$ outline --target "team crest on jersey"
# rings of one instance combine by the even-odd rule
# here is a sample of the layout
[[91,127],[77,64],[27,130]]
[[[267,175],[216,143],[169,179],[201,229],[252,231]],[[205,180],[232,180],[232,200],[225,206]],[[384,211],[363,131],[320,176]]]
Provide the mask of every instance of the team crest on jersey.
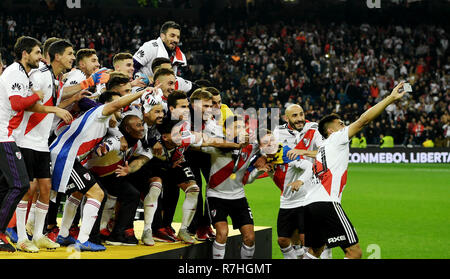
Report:
[[214,210],[211,210],[211,216],[214,217],[215,217],[217,212],[216,213],[216,209],[212,209]]
[[19,161],[20,159],[21,161],[22,156],[21,152],[16,152],[15,154]]
[[308,146],[310,142],[310,139],[306,138],[303,138],[303,142],[305,146]]
[[86,173],[82,176],[87,180],[91,180],[91,177],[89,173]]
[[245,161],[247,161],[248,157],[248,153],[243,153],[242,155],[242,159]]

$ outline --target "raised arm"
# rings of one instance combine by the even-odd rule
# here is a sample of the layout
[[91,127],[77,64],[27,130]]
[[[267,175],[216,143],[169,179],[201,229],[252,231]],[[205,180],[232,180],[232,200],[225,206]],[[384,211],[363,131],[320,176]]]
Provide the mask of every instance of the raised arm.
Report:
[[[106,116],[110,115],[124,107],[130,104],[137,99],[141,97],[144,92],[148,92],[145,90],[141,90],[136,92],[125,95],[121,97],[115,101],[108,103],[104,106],[102,113],[105,117]],[[159,88],[159,85],[153,88],[154,92]]]
[[403,87],[404,82],[400,82],[392,91],[390,95],[385,98],[374,106],[362,114],[359,119],[349,125],[348,134],[348,138],[351,138],[359,132],[367,125],[373,120],[379,116],[386,108],[389,105],[397,100],[401,99],[405,95],[406,91],[399,92]]

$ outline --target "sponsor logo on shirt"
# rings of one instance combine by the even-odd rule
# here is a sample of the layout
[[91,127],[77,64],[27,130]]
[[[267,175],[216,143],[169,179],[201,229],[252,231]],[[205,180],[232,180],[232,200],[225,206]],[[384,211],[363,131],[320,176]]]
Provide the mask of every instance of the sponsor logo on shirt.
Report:
[[341,241],[345,241],[346,239],[345,235],[340,235],[342,236],[332,237],[328,239],[328,243],[333,243]]

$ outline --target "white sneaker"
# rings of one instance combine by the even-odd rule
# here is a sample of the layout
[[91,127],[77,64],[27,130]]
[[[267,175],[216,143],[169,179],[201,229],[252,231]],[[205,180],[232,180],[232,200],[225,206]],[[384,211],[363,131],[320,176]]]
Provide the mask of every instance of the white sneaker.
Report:
[[34,240],[33,238],[33,242],[39,249],[41,248],[45,248],[48,250],[55,250],[55,249],[60,247],[60,245],[59,244],[54,242],[46,236],[45,235],[43,236],[37,240]]
[[155,242],[152,235],[152,231],[151,229],[147,229],[145,230],[144,230],[142,235],[141,240],[144,244],[145,245],[150,246],[154,246],[155,244]]
[[177,238],[178,238],[183,242],[187,244],[194,244],[195,242],[194,238],[191,236],[187,230],[188,229],[180,229],[178,233]]
[[34,253],[35,253],[39,252],[39,248],[36,247],[33,242],[27,239],[23,241],[18,241],[16,245],[17,250],[25,252]]

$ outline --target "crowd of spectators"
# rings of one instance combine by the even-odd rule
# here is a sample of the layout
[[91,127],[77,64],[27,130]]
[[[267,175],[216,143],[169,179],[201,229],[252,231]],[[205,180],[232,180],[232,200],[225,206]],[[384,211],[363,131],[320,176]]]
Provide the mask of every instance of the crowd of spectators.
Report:
[[[441,26],[429,25],[410,26],[406,25],[393,26],[368,24],[352,25],[344,23],[323,24],[294,21],[270,23],[259,22],[249,25],[244,19],[223,24],[210,23],[202,25],[180,20],[182,27],[180,48],[186,53],[189,66],[182,74],[189,80],[208,79],[222,91],[222,100],[231,107],[279,108],[282,112],[290,103],[298,103],[302,105],[309,121],[317,121],[325,114],[335,112],[341,115],[347,124],[354,120],[363,112],[390,92],[396,82],[406,80],[412,84],[413,92],[400,103],[391,106],[363,131],[368,144],[378,145],[383,134],[393,136],[395,144],[408,146],[421,145],[428,139],[433,141],[435,146],[450,146],[450,89],[448,85],[450,69],[448,31]],[[19,16],[0,13],[0,43],[5,66],[13,61],[12,47],[17,37],[25,34],[33,36],[42,41],[51,36],[63,37],[69,40],[78,48],[95,48],[103,66],[111,67],[113,54],[123,51],[134,53],[144,42],[157,37],[162,19],[118,16],[102,19],[91,16],[73,18],[55,17],[25,13]]]

